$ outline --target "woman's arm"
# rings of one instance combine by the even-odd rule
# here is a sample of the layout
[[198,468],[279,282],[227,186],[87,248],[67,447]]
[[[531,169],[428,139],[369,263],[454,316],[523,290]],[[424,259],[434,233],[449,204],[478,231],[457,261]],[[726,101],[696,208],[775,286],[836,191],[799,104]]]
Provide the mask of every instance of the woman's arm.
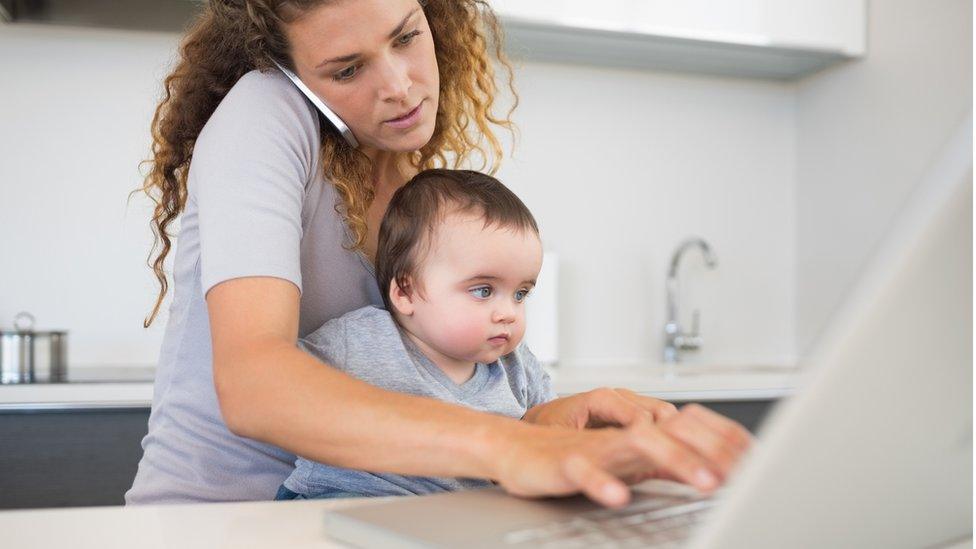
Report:
[[292,283],[278,278],[248,277],[225,281],[213,287],[207,295],[214,355],[214,381],[223,418],[233,433],[267,442],[314,460],[344,467],[412,475],[481,477],[496,480],[512,493],[529,496],[581,492],[606,505],[623,505],[629,497],[621,478],[631,480],[652,475],[680,479],[707,491],[715,488],[723,473],[687,445],[646,421],[621,429],[581,430],[539,426],[438,401],[379,389],[325,365],[296,347],[299,311],[299,291]]
[[299,291],[292,283],[277,278],[249,277],[226,281],[215,286],[207,295],[214,355],[214,380],[222,415],[230,430],[238,435],[265,441],[314,460],[344,467],[420,475],[489,477],[493,472],[487,460],[492,445],[491,436],[517,427],[518,423],[434,400],[379,389],[320,362],[296,346],[299,309]]

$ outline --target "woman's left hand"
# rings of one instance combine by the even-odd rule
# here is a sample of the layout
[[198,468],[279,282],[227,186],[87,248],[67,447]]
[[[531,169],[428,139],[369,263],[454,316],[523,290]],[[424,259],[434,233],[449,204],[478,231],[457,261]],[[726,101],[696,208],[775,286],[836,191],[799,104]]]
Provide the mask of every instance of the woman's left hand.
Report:
[[556,399],[547,403],[538,405],[528,410],[522,420],[540,425],[570,427],[578,429],[611,426],[629,426],[639,421],[659,422],[677,414],[677,408],[671,403],[653,398],[639,395],[627,389],[600,388],[590,391]]

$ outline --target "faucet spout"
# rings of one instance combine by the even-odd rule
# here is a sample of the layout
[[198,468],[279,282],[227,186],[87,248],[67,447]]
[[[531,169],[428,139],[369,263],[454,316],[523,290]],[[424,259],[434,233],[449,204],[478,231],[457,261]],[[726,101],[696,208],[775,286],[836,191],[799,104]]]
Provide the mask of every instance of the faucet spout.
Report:
[[667,299],[667,321],[664,328],[665,334],[664,361],[668,363],[680,362],[680,350],[696,350],[700,348],[703,342],[699,332],[699,313],[696,309],[693,314],[693,324],[691,333],[684,333],[679,323],[678,288],[678,269],[681,259],[687,251],[695,248],[699,249],[708,268],[713,269],[717,266],[717,261],[709,245],[704,239],[695,237],[687,239],[676,248],[672,256],[666,281]]
[[693,248],[698,248],[702,253],[705,263],[710,269],[714,269],[717,265],[717,260],[710,246],[704,239],[695,237],[687,239],[680,244],[673,253],[668,274],[669,279],[677,277],[677,270],[681,259],[686,252]]

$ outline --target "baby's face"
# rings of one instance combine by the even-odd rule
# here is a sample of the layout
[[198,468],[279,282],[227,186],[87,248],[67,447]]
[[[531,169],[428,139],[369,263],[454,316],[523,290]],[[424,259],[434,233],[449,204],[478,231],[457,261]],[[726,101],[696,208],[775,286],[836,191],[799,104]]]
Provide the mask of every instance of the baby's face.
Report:
[[413,293],[414,313],[410,321],[412,331],[436,351],[454,360],[489,363],[512,351],[523,338],[525,327],[525,298],[534,285],[542,264],[542,247],[538,236],[532,232],[492,226],[485,228],[483,219],[467,214],[456,214],[448,217],[435,232],[431,246],[423,259],[419,275],[421,290]]

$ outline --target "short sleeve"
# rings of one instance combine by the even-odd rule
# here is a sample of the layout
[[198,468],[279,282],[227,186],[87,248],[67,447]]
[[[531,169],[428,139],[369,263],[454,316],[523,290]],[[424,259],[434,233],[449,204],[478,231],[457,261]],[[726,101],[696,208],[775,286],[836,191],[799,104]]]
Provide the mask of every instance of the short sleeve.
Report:
[[224,99],[206,124],[195,145],[188,181],[190,199],[196,201],[199,218],[202,293],[224,280],[252,276],[267,276],[286,279],[302,290],[300,254],[303,203],[307,184],[313,174],[318,145],[317,120],[300,94],[282,75],[252,71],[241,78]]
[[347,332],[346,328],[347,324],[345,317],[340,317],[329,321],[313,332],[298,340],[298,347],[329,365],[341,370],[347,362],[346,355],[348,347],[346,343]]
[[518,361],[523,367],[526,383],[526,407],[531,408],[558,398],[552,387],[550,377],[536,357],[523,342],[516,349]]

